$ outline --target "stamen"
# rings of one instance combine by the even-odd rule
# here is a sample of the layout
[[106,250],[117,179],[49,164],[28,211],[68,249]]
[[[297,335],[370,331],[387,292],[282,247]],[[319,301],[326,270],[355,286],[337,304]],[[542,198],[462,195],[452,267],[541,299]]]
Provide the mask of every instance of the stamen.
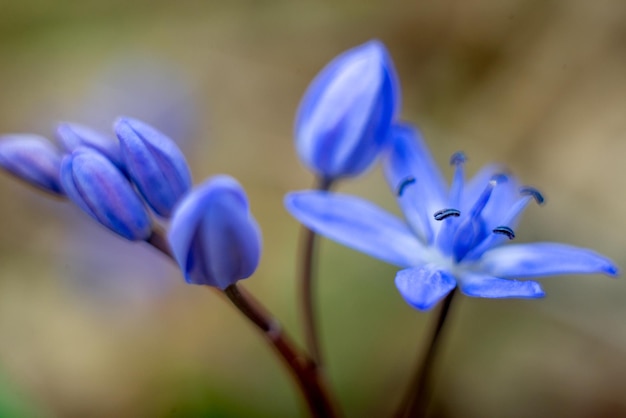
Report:
[[455,170],[449,194],[449,200],[448,204],[452,207],[459,207],[462,193],[464,185],[464,164],[467,159],[464,153],[459,151],[453,154],[450,159],[450,164],[455,166]]
[[460,211],[456,209],[451,208],[449,209],[443,209],[438,211],[434,213],[434,217],[436,221],[441,221],[449,217],[459,217],[461,213]]
[[542,205],[545,201],[544,197],[543,196],[536,188],[529,186],[522,186],[519,191],[523,195],[529,195],[533,197],[538,205]]
[[493,229],[493,233],[505,235],[511,240],[515,238],[515,234],[513,230],[510,227],[506,226],[499,226]]
[[410,176],[410,177],[405,178],[400,184],[397,189],[397,196],[402,196],[403,193],[406,187],[416,182],[416,180],[414,177]]
[[467,161],[467,157],[466,156],[463,152],[460,151],[453,153],[450,159],[450,165],[454,165],[455,166],[466,162]]

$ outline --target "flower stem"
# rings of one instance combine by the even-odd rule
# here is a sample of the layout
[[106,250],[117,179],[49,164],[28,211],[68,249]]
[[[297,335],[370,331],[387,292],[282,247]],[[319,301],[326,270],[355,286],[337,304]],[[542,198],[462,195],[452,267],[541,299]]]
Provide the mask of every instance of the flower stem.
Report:
[[[317,418],[327,417],[334,418],[339,416],[322,375],[314,365],[315,363],[305,354],[301,352],[289,337],[282,329],[278,321],[270,315],[264,307],[248,293],[240,289],[235,285],[231,285],[223,292],[238,309],[262,332],[268,341],[274,348],[291,372],[298,384],[299,388],[307,403],[311,416]],[[170,258],[174,258],[161,228],[154,227],[152,235],[145,241]]]
[[427,415],[430,398],[429,388],[428,383],[438,347],[441,334],[456,290],[452,290],[444,300],[439,313],[433,332],[430,343],[425,354],[418,367],[406,394],[397,413],[394,417],[399,418],[425,418]]
[[[305,337],[306,346],[314,362],[314,367],[322,368],[323,364],[314,305],[313,283],[315,276],[314,268],[316,264],[316,248],[317,234],[313,231],[303,226],[303,235],[301,247],[300,286],[301,312]],[[322,191],[329,191],[334,181],[326,178],[317,178],[315,185],[315,189]]]
[[301,391],[307,402],[312,417],[337,417],[338,415],[317,369],[310,366],[311,362],[301,356],[294,344],[282,330],[279,323],[272,317],[267,314],[252,297],[242,291],[234,284],[224,289],[225,293],[234,305],[263,332],[266,338],[273,346],[283,359],[298,382]]

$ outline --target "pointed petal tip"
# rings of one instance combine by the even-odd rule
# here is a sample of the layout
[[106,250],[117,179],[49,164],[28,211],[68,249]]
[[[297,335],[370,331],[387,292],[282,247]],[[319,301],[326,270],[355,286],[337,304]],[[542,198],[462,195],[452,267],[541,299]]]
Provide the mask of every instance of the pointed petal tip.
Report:
[[611,277],[618,278],[620,275],[620,271],[618,267],[614,264],[610,262],[607,262],[607,264],[603,269],[603,273]]
[[427,311],[431,309],[436,305],[456,287],[456,279],[446,271],[438,269],[435,265],[429,264],[422,266],[401,270],[396,274],[395,283],[398,290],[405,301],[411,306],[421,311]]

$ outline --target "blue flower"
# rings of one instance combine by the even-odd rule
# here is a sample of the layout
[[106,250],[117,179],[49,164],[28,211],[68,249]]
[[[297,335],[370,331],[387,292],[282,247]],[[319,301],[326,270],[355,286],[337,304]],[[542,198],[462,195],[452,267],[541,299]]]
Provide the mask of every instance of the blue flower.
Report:
[[399,111],[400,95],[396,73],[392,62],[383,44],[377,41],[371,41],[341,54],[328,64],[317,76],[310,85],[303,98],[297,113],[295,131],[297,152],[301,160],[319,176],[328,179],[350,176],[357,176],[369,168],[385,144],[391,124]]
[[96,151],[89,148],[79,148],[63,158],[61,165],[60,176],[62,185],[69,198],[94,219],[117,234],[129,240],[145,240],[150,236],[152,229],[150,217],[143,203],[128,180],[112,162]]
[[261,236],[259,228],[250,212],[247,198],[243,189],[236,180],[228,176],[223,175],[214,177],[185,196],[174,212],[168,238],[174,256],[185,276],[187,283],[214,286],[223,290],[237,281],[252,276],[259,262],[261,249]]
[[46,138],[32,134],[13,134],[3,136],[0,142],[0,166],[11,174],[44,191],[60,196],[64,195],[59,178],[59,171],[62,155]]
[[121,118],[114,124],[114,129],[120,142],[124,163],[131,179],[154,212],[162,217],[169,217],[178,201],[190,190],[192,182],[190,171],[184,156],[173,140],[146,123],[130,118]]
[[590,250],[557,243],[541,243],[501,245],[515,236],[514,230],[523,211],[532,200],[543,203],[542,194],[530,187],[521,187],[513,176],[506,174],[497,166],[487,166],[466,183],[464,177],[464,154],[454,154],[450,162],[456,169],[449,189],[420,135],[406,124],[393,127],[393,144],[384,161],[387,180],[396,195],[407,222],[362,199],[347,195],[315,191],[294,192],[286,195],[285,204],[290,213],[309,228],[347,246],[403,268],[396,276],[395,283],[401,294],[410,305],[421,310],[428,310],[457,286],[467,296],[493,298],[538,298],[545,295],[538,282],[514,280],[548,275],[578,273],[601,273],[615,277],[619,270],[609,259]]

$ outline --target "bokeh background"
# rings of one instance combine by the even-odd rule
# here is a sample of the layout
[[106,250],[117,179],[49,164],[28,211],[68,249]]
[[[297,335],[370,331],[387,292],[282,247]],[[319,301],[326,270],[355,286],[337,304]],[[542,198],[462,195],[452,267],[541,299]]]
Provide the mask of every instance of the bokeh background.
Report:
[[[547,206],[530,207],[518,232],[518,241],[560,241],[594,248],[626,267],[626,197],[626,2],[621,0],[319,1],[156,1],[0,0],[0,132],[36,132],[52,138],[56,122],[69,120],[109,131],[114,117],[124,114],[144,119],[173,136],[187,154],[196,182],[218,173],[230,173],[244,184],[265,237],[261,269],[244,285],[265,302],[300,342],[295,275],[299,227],[281,206],[285,192],[310,187],[313,179],[296,158],[292,143],[293,117],[300,98],[313,75],[338,53],[375,37],[384,41],[395,60],[403,88],[403,118],[420,125],[437,160],[445,165],[451,152],[465,150],[471,173],[490,161],[501,161],[547,196]],[[185,284],[177,270],[149,247],[120,240],[65,202],[52,200],[2,174],[0,188],[0,417],[290,417],[304,415],[304,408],[285,370],[254,329],[211,290]],[[502,301],[461,298],[453,309],[436,371],[435,414],[442,417],[626,417],[626,281],[581,276],[544,279],[547,298],[537,301]],[[433,314],[417,312],[406,305],[393,286],[394,268],[326,240],[322,243],[319,292],[322,330],[330,377],[348,417],[387,417],[399,401],[421,349]],[[377,167],[364,177],[338,185],[339,191],[355,193],[397,212],[394,200]]]

